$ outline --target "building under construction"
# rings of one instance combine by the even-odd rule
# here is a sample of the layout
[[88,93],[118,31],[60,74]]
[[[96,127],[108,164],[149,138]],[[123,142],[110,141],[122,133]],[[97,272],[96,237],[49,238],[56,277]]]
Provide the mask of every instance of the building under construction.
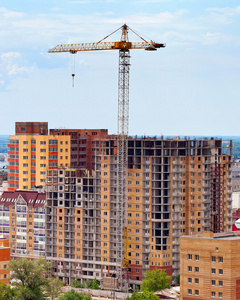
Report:
[[[118,172],[117,140],[115,136],[108,136],[94,141],[95,153],[95,167],[91,175],[88,170],[67,169],[49,170],[46,212],[46,258],[54,263],[55,273],[69,285],[75,279],[79,280],[94,279],[95,277],[99,280],[114,278],[119,276],[118,269],[123,268],[121,275],[129,288],[139,285],[143,278],[145,271],[157,268],[166,270],[168,274],[174,277],[179,274],[180,262],[180,239],[181,235],[199,234],[205,231],[220,232],[231,230],[231,166],[232,144],[220,139],[181,139],[177,138],[169,139],[149,137],[135,138],[131,137],[127,138],[127,165],[124,176],[125,199],[122,203],[124,212],[124,218],[121,222],[123,228],[119,228],[119,220],[123,215],[118,208],[119,187]],[[120,266],[118,256],[119,250],[122,254]]]

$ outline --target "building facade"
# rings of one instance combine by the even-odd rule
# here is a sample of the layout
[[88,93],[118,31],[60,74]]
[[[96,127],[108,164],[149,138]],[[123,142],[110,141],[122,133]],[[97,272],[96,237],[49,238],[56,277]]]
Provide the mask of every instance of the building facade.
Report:
[[[123,233],[122,242],[128,261],[125,275],[128,282],[132,287],[141,284],[145,271],[157,268],[166,270],[168,274],[174,277],[180,273],[180,236],[185,235],[193,235],[207,231],[218,232],[231,231],[231,153],[224,154],[225,143],[221,140],[204,140],[148,138],[128,138],[128,164],[125,176],[125,227],[126,234]],[[118,225],[117,194],[117,140],[111,136],[104,139],[95,140],[95,167],[92,175],[87,171],[80,173],[76,170],[50,170],[48,181],[52,183],[47,194],[46,217],[47,234],[46,239],[46,257],[55,263],[55,271],[68,285],[75,279],[99,279],[116,276],[116,254]],[[226,148],[231,151],[231,143]]]
[[9,275],[10,273],[7,267],[8,262],[9,264],[10,258],[10,252],[9,241],[9,237],[3,234],[0,234],[0,282],[7,284],[10,282]]
[[88,169],[90,172],[94,170],[94,164],[95,160],[94,151],[94,140],[102,137],[106,138],[108,134],[108,129],[50,129],[50,135],[57,136],[62,135],[66,136],[70,136],[71,140],[71,168],[77,168]]
[[5,191],[0,197],[0,232],[9,238],[9,245],[11,249],[11,258],[15,259],[20,258],[38,259],[45,256],[45,210],[46,194],[33,191]]
[[190,300],[197,299],[202,300],[213,299],[236,300],[240,300],[240,255],[239,251],[240,243],[240,235],[238,232],[224,233],[218,233],[206,232],[201,235],[185,236],[181,237],[181,245],[180,249],[181,261],[180,286],[181,295],[180,300]]
[[8,159],[9,163],[8,170],[9,168],[8,181],[9,191],[13,191],[17,189],[28,190],[33,189],[37,186],[44,186],[46,183],[46,169],[55,169],[59,167],[70,167],[70,136],[54,136],[48,135],[47,128],[47,123],[29,122],[16,122],[15,135],[10,135],[8,147]]

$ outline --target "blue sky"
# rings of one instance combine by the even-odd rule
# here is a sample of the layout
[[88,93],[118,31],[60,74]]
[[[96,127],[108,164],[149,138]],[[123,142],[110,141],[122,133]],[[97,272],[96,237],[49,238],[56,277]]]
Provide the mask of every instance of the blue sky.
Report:
[[[127,1],[113,0],[47,0],[36,1],[30,0],[0,0],[0,85],[1,115],[0,134],[14,134],[14,121],[49,121],[49,128],[108,128],[110,133],[116,133],[117,125],[118,51],[80,52],[75,57],[75,88],[71,85],[71,54],[47,54],[48,49],[62,43],[94,42],[98,41],[125,23],[145,38],[167,44],[166,48],[153,52],[138,50],[131,51],[130,93],[130,115],[129,134],[165,135],[240,135],[239,117],[240,105],[240,1],[228,0],[131,0]],[[116,33],[109,39],[113,41],[120,39],[120,33]],[[137,37],[130,34],[130,41],[138,41]]]

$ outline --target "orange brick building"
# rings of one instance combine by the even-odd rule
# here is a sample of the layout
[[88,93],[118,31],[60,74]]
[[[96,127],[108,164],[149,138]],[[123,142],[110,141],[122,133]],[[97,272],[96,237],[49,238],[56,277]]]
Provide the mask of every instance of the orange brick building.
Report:
[[181,300],[207,300],[213,299],[236,300],[240,300],[240,234],[236,232],[224,233],[218,233],[206,232],[200,235],[184,236],[181,237],[180,255],[181,268],[180,266],[180,282]]
[[71,140],[71,168],[82,168],[90,170],[90,173],[94,168],[95,159],[94,152],[94,140],[103,137],[105,138],[108,134],[108,129],[50,129],[50,135],[58,135],[70,136]]
[[46,173],[47,169],[56,169],[59,167],[69,167],[71,154],[70,151],[70,136],[56,136],[48,135],[48,123],[34,122],[16,122],[15,127],[15,135],[9,135],[8,154],[9,167],[8,182],[9,190],[13,191],[17,189],[26,190],[33,189],[37,186],[45,186],[46,182]]
[[3,234],[1,234],[0,237],[0,282],[2,282],[8,284],[9,282],[9,272],[7,269],[7,265],[10,260],[11,260],[10,256],[9,237]]

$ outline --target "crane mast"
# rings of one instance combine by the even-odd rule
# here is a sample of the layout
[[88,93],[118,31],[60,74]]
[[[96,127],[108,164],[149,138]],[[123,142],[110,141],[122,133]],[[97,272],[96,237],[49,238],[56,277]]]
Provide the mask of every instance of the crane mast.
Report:
[[[124,267],[128,267],[128,262],[123,263],[123,255],[124,249],[123,249],[126,245],[126,241],[124,241],[124,235],[123,233],[125,225],[125,217],[126,209],[125,205],[126,199],[126,190],[125,185],[127,165],[128,134],[129,112],[129,82],[130,60],[130,54],[129,50],[119,50],[119,64],[118,87],[118,128],[117,151],[117,162],[118,160],[117,169],[117,231],[117,266],[119,278],[119,286],[121,289],[125,288],[127,282],[123,276],[122,269],[124,263]],[[127,27],[123,25],[122,32],[121,41],[127,44],[128,40],[128,36]],[[125,252],[129,251],[125,248]]]
[[[123,269],[128,267],[128,240],[124,240],[128,238],[128,229],[125,223],[126,219],[126,180],[128,149],[128,136],[129,114],[129,82],[130,60],[130,49],[156,50],[159,48],[163,48],[167,45],[153,42],[153,41],[148,42],[137,34],[125,24],[124,25],[97,43],[64,44],[56,46],[48,51],[49,53],[64,52],[69,52],[73,54],[79,51],[108,50],[119,50],[119,60],[118,83],[118,123],[117,146],[117,205],[116,209],[117,235],[116,252],[117,256],[116,265],[117,276],[119,280],[119,289],[122,290],[126,288],[128,283],[124,275]],[[121,39],[119,42],[101,42],[106,38],[120,29],[122,30]],[[128,29],[129,29],[143,40],[143,42],[129,42],[128,35]]]

